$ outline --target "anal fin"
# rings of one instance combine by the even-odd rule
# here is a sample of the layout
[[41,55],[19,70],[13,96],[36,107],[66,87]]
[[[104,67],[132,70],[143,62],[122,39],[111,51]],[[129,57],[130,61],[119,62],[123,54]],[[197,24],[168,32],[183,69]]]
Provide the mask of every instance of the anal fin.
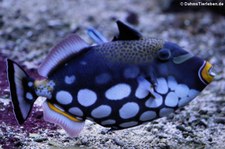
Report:
[[60,126],[68,133],[70,137],[74,137],[78,136],[82,129],[83,129],[85,122],[79,120],[74,117],[71,116],[63,111],[62,111],[56,107],[52,104],[46,101],[45,101],[42,106],[43,107],[44,119],[44,120],[49,122],[54,123]]

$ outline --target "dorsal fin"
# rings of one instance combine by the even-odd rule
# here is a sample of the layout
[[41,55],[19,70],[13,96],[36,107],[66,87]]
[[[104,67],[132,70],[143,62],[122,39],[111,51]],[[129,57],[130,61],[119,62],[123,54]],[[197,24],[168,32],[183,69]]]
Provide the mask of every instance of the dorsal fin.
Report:
[[116,22],[119,30],[119,35],[114,37],[113,40],[113,41],[122,40],[137,40],[142,39],[142,37],[141,33],[136,30],[127,24],[126,24],[123,22],[119,20]]
[[102,44],[108,42],[106,38],[98,31],[94,28],[93,27],[89,27],[87,30],[87,33],[92,40],[97,44]]
[[57,67],[58,65],[72,55],[74,55],[78,53],[83,49],[89,45],[82,39],[78,36],[74,34],[73,34],[71,35],[70,35],[64,39],[55,46],[52,49],[50,53],[39,67],[38,72],[41,76],[47,77],[50,71]]

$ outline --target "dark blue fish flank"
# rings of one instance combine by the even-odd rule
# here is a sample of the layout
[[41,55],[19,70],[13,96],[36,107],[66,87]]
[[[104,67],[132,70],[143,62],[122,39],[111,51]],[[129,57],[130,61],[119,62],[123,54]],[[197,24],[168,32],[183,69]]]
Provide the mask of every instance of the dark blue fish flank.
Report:
[[92,28],[88,29],[88,34],[98,44],[90,46],[76,34],[70,35],[55,46],[41,65],[38,70],[39,74],[46,79],[39,80],[29,77],[25,71],[15,62],[8,59],[8,77],[10,85],[11,95],[15,115],[19,124],[23,124],[28,117],[34,103],[37,97],[41,96],[47,98],[43,104],[44,119],[49,122],[57,124],[64,128],[70,136],[78,136],[84,126],[86,119],[93,121],[101,125],[115,130],[129,128],[165,116],[186,105],[198,95],[213,79],[215,75],[212,65],[208,62],[186,51],[174,43],[169,42],[154,38],[145,38],[136,30],[121,21],[117,21],[119,33],[112,41],[107,41],[102,35]]

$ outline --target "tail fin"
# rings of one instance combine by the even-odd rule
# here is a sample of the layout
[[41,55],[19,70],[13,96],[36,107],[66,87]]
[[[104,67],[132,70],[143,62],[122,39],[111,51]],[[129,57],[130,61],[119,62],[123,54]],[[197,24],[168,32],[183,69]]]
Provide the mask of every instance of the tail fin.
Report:
[[34,79],[30,78],[26,72],[16,63],[13,61],[9,59],[7,59],[7,66],[8,79],[10,87],[11,98],[14,109],[14,113],[19,124],[23,124],[26,119],[28,118],[29,114],[31,111],[33,104],[37,97],[36,93],[35,95],[34,84]]

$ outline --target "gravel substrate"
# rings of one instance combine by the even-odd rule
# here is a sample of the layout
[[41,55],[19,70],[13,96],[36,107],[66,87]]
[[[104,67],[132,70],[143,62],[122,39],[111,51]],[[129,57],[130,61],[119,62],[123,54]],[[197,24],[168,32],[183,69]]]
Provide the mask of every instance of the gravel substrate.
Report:
[[[110,148],[155,148],[196,148],[200,149],[205,148],[225,148],[225,68],[225,20],[224,16],[205,10],[194,12],[182,12],[176,13],[172,12],[168,13],[162,12],[157,1],[124,0],[116,1],[110,0],[106,1],[100,0],[96,1],[90,0],[78,0],[74,1],[70,0],[63,1],[57,0],[0,0],[0,110],[0,148]],[[100,31],[110,40],[117,32],[115,21],[118,19],[126,21],[142,32],[145,36],[162,38],[162,39],[175,42],[189,51],[201,57],[210,61],[215,67],[218,74],[214,82],[209,85],[201,94],[188,105],[165,118],[162,118],[140,126],[128,129],[116,131],[111,131],[92,122],[87,121],[84,129],[78,138],[69,138],[65,131],[53,124],[44,122],[42,111],[40,104],[44,99],[39,99],[36,104],[28,121],[22,126],[17,125],[16,121],[13,115],[12,108],[9,98],[9,92],[5,70],[6,68],[4,60],[6,57],[15,60],[30,72],[30,74],[37,77],[35,70],[42,61],[49,51],[51,47],[68,34],[75,32],[91,44],[93,44],[86,34],[86,28],[92,26],[96,28]]]

